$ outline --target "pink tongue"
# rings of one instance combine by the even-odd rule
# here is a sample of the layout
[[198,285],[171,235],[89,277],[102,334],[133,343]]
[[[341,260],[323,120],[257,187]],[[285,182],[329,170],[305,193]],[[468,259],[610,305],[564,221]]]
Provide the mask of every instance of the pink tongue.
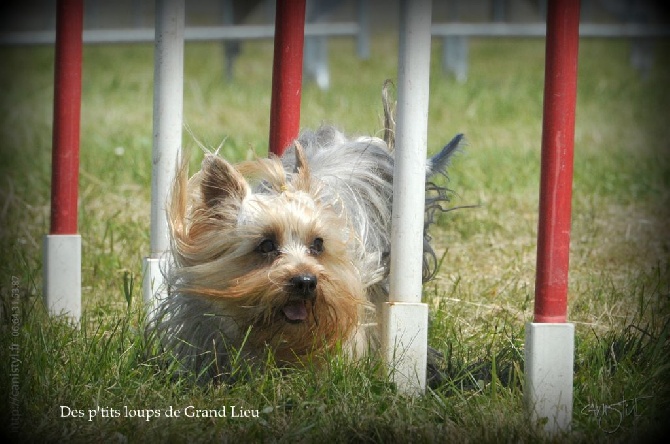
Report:
[[296,302],[292,302],[284,306],[282,310],[288,320],[293,321],[304,321],[307,317],[307,312],[306,307],[304,302],[298,301]]

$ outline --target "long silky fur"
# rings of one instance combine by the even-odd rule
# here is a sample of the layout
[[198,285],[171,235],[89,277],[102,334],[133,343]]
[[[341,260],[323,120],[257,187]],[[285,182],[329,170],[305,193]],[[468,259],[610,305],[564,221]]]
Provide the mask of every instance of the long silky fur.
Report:
[[[205,210],[193,203],[207,199],[207,185],[203,186],[201,172],[188,180],[187,158],[182,161],[173,188],[168,210],[172,248],[166,271],[167,297],[159,303],[150,320],[148,331],[158,337],[163,348],[182,364],[184,369],[195,374],[203,381],[219,378],[233,379],[230,368],[234,359],[240,358],[252,365],[263,365],[267,351],[264,347],[248,343],[248,331],[240,327],[235,311],[228,308],[224,301],[198,295],[207,289],[190,290],[184,282],[184,270],[195,267],[199,258],[210,256],[215,261],[217,251],[224,249],[234,254],[234,249],[230,244],[244,240],[226,238],[226,230],[230,230],[245,196],[250,193],[277,193],[287,183],[299,184],[318,196],[319,205],[327,206],[342,216],[345,224],[332,228],[349,230],[349,259],[355,266],[366,300],[359,304],[358,325],[341,338],[342,347],[356,357],[376,346],[376,307],[387,299],[393,184],[394,155],[383,140],[373,137],[347,138],[333,126],[322,126],[317,131],[304,131],[293,146],[280,158],[261,159],[236,165],[234,170],[220,173],[238,175],[236,183],[257,173],[264,179],[226,191],[225,214],[218,221],[210,215],[198,214]],[[448,190],[431,179],[436,176],[445,175],[449,159],[461,142],[462,136],[458,135],[438,154],[426,161],[426,202],[425,211],[423,279],[428,280],[434,276],[437,266],[428,231],[436,212],[447,211]],[[216,231],[222,235],[206,237],[196,248],[184,241],[189,231],[196,229],[195,221],[206,216],[208,223],[220,223]]]

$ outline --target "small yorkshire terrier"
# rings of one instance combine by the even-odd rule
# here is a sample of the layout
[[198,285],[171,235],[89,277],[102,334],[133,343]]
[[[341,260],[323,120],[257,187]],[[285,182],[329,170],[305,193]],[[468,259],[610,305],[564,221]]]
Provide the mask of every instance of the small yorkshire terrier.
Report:
[[[362,357],[377,347],[377,306],[387,300],[390,242],[394,160],[390,138],[362,137],[350,140],[332,126],[323,126],[316,131],[303,132],[282,157],[261,158],[233,165],[215,154],[206,154],[200,171],[189,180],[187,162],[183,160],[173,188],[168,213],[171,235],[171,262],[166,272],[168,291],[151,322],[165,349],[200,380],[232,380],[231,363],[240,358],[252,365],[264,365],[270,350],[277,364],[290,365],[306,361],[339,347],[353,358]],[[447,189],[430,181],[435,175],[446,175],[447,162],[462,140],[460,133],[426,164],[426,190],[423,279],[430,280],[438,267],[427,230],[437,211],[446,211]]]

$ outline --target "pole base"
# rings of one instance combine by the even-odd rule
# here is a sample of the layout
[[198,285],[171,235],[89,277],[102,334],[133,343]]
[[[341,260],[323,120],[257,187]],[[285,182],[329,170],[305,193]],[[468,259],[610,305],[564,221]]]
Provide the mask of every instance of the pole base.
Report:
[[55,316],[65,315],[75,324],[79,324],[82,312],[81,295],[81,235],[75,234],[73,235],[46,235],[43,242],[44,266],[44,300],[49,314]]
[[574,352],[574,324],[566,323],[526,323],[525,353],[525,402],[531,418],[531,424],[543,426],[544,432],[550,435],[568,432],[570,430],[573,406],[573,374]]
[[387,302],[382,306],[383,328],[381,341],[383,357],[389,368],[389,376],[396,385],[400,393],[411,395],[421,395],[425,393],[426,382],[427,350],[428,305],[423,303]]
[[167,291],[163,271],[165,259],[146,257],[144,264],[143,289],[143,299],[147,313],[151,314],[156,307],[158,306],[159,302],[167,296]]

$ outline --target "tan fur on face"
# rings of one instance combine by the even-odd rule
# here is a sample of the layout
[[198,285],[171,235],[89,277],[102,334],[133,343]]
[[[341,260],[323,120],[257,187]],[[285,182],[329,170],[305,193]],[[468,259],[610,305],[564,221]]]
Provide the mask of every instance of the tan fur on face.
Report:
[[[278,159],[262,159],[233,166],[216,156],[206,156],[200,172],[187,182],[186,167],[181,168],[172,198],[170,217],[173,240],[173,257],[179,266],[174,271],[172,291],[212,300],[237,326],[239,332],[251,329],[247,342],[249,346],[259,348],[270,345],[280,361],[292,362],[347,338],[352,334],[367,303],[364,289],[354,259],[355,242],[344,215],[329,204],[323,205],[319,198],[320,184],[311,180],[302,150],[298,148],[298,170],[288,179]],[[294,299],[289,282],[293,276],[306,273],[316,276],[318,284],[315,299],[306,302],[307,320],[296,324],[287,322],[280,309]],[[270,257],[258,251],[259,243],[268,238],[275,239],[279,248],[277,255]],[[245,177],[250,177],[270,190],[260,195],[252,194]],[[317,254],[310,252],[310,246],[316,238],[323,239],[324,251]]]

